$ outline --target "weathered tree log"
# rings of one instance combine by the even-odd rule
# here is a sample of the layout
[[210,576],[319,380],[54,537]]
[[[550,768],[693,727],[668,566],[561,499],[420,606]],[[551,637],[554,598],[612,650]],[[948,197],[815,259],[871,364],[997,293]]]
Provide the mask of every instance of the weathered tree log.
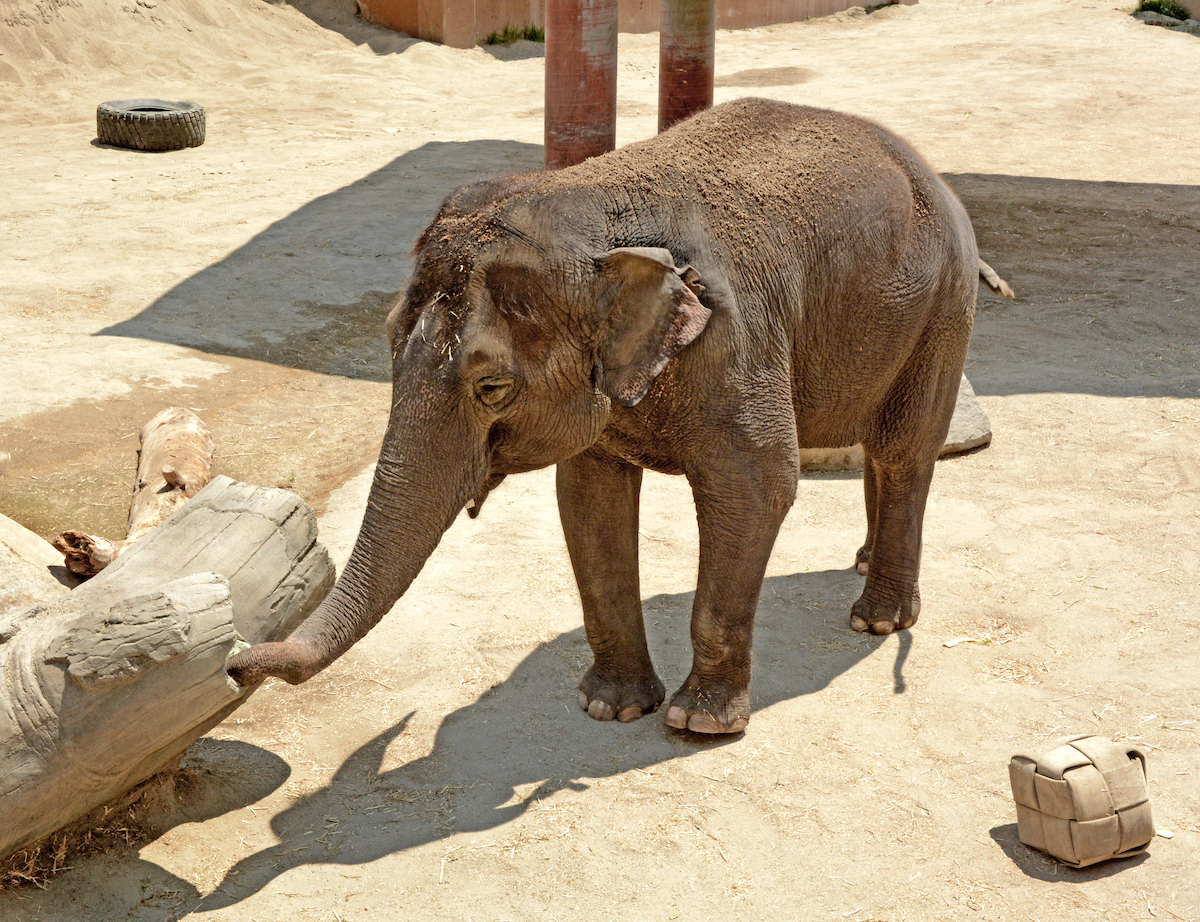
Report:
[[27,606],[36,602],[43,602],[68,592],[70,587],[77,584],[79,580],[64,571],[62,556],[50,544],[18,523],[0,513],[0,614],[11,608]]
[[64,532],[53,541],[54,545],[64,556],[66,565],[70,572],[91,577],[110,564],[129,547],[198,493],[209,482],[214,442],[206,424],[192,411],[179,406],[161,411],[141,429],[138,471],[125,540],[114,541],[75,530]]
[[167,518],[182,504],[193,497],[210,482],[213,451],[213,439],[207,426],[193,411],[174,406],[159,413],[143,427],[140,436],[141,445],[136,488],[130,510],[126,540],[133,543]]
[[157,773],[173,767],[189,745],[247,699],[250,689],[240,689],[223,672],[228,655],[243,644],[283,639],[316,607],[332,586],[335,567],[316,537],[315,516],[299,498],[285,491],[251,486],[220,477],[92,580],[64,596],[0,613],[0,858],[31,844]]

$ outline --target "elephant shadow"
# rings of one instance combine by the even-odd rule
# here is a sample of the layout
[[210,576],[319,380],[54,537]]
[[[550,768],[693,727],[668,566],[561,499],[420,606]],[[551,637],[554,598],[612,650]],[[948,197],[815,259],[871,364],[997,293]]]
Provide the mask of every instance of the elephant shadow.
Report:
[[542,168],[542,146],[507,140],[431,141],[406,152],[356,182],[315,198],[259,232],[218,261],[179,282],[136,315],[98,331],[96,335],[144,339],[193,348],[214,355],[225,355],[330,375],[381,382],[391,379],[391,364],[383,331],[387,310],[411,269],[410,247],[437,211],[445,195],[459,186],[484,177],[520,173]]
[[[574,686],[590,656],[582,626],[536,646],[506,678],[442,721],[430,754],[389,770],[382,769],[389,745],[404,733],[413,713],[379,733],[347,758],[327,785],[304,796],[272,819],[271,827],[280,842],[241,859],[195,910],[206,911],[236,904],[291,869],[309,864],[361,864],[454,835],[497,829],[524,814],[531,805],[563,789],[586,790],[587,779],[614,776],[737,742],[740,737],[714,738],[668,729],[657,715],[629,724],[592,722],[576,705]],[[817,692],[892,640],[853,633],[845,615],[862,582],[852,569],[767,578],[764,582],[756,625],[756,671],[751,695],[755,710]],[[644,603],[648,634],[656,665],[669,688],[684,677],[691,660],[687,629],[693,593],[650,596]],[[907,631],[898,633],[894,693],[904,692],[902,669],[912,643]]]
[[[980,300],[971,350],[970,380],[979,397],[1046,392],[1091,393],[1106,396],[1195,396],[1195,374],[1178,344],[1196,339],[1197,315],[1186,306],[1198,283],[1187,261],[1166,265],[1160,254],[1192,247],[1193,226],[1178,216],[1195,206],[1200,187],[976,174],[951,174],[944,177],[969,209],[981,252],[1018,290],[1016,302],[985,294]],[[143,339],[335,376],[381,382],[390,380],[391,365],[381,329],[389,306],[411,269],[410,249],[449,192],[476,179],[540,170],[545,160],[543,146],[504,139],[428,142],[401,154],[355,182],[314,198],[265,228],[220,259],[179,282],[136,315],[99,331],[96,335]],[[303,12],[327,27],[345,30],[380,53],[401,53],[416,43],[338,14],[329,20],[324,4],[303,0]],[[1085,261],[1066,248],[1081,227],[1090,228],[1091,245],[1109,247]],[[1143,282],[1154,277],[1162,283],[1150,289]],[[1126,239],[1132,227],[1136,248]],[[1075,296],[1063,298],[1064,284]]]

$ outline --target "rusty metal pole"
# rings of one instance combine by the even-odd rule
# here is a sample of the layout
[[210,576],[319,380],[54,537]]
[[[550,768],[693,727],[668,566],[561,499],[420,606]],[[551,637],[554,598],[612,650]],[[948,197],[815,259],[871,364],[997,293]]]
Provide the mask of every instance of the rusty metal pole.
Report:
[[545,114],[545,166],[549,170],[564,167],[615,149],[616,126],[617,0],[546,0]]
[[662,21],[660,39],[659,132],[695,113],[712,106],[714,87],[716,0],[661,0]]

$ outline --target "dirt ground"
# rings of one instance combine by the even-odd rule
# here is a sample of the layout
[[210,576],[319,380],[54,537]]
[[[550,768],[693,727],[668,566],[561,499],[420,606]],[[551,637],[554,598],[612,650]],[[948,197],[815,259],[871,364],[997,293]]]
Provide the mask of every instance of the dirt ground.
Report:
[[[864,528],[858,476],[811,476],[778,540],[759,608],[752,720],[746,734],[716,742],[667,730],[658,714],[629,725],[594,723],[577,709],[575,683],[590,661],[547,471],[508,480],[474,522],[463,517],[392,614],[344,658],[300,688],[273,682],[188,754],[194,783],[163,835],[76,859],[48,884],[0,893],[2,920],[507,920],[625,919],[1200,920],[1200,608],[1200,157],[1200,38],[1143,25],[1110,3],[1057,0],[927,0],[908,6],[718,36],[718,101],[752,93],[872,116],[912,141],[959,192],[974,220],[982,254],[1018,291],[1016,303],[982,293],[968,373],[996,434],[991,448],[940,464],[926,521],[922,619],[913,630],[882,639],[850,632],[847,612],[861,585],[850,565]],[[171,403],[195,407],[214,429],[219,473],[297,491],[320,511],[322,538],[342,562],[355,535],[389,403],[383,306],[405,283],[410,245],[443,196],[464,180],[541,166],[543,62],[539,45],[458,52],[365,26],[343,0],[0,0],[0,510],[45,537],[71,527],[122,534],[140,424]],[[1019,845],[1006,769],[1010,756],[1083,731],[1136,742],[1147,752],[1158,837],[1147,856],[1076,872]],[[643,586],[652,653],[670,692],[686,675],[697,531],[684,482],[651,475],[643,492]],[[199,149],[148,155],[94,144],[95,104],[145,95],[204,103],[209,137]],[[657,35],[621,36],[619,144],[655,131]]]

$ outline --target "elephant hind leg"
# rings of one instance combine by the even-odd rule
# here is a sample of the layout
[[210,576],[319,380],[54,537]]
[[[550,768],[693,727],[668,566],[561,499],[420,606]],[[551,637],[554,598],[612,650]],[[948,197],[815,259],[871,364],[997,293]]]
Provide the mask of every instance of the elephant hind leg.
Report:
[[962,330],[928,331],[923,344],[913,352],[904,371],[894,381],[889,395],[880,406],[864,440],[864,490],[868,519],[867,539],[856,557],[856,568],[867,577],[863,592],[852,608],[851,626],[855,631],[887,634],[913,626],[921,609],[918,582],[921,556],[923,520],[934,469],[954,412],[968,340],[974,287],[961,311],[943,307],[939,315],[961,317]]
[[859,575],[866,576],[869,571],[869,564],[877,526],[877,468],[869,452],[864,447],[864,464],[863,469],[864,495],[867,524],[867,532],[863,544],[855,554],[855,567]]
[[933,458],[925,463],[913,468],[896,468],[872,460],[875,499],[874,528],[870,534],[869,561],[863,593],[852,607],[850,624],[854,631],[884,634],[911,627],[920,614],[919,574],[923,515],[933,472]]

